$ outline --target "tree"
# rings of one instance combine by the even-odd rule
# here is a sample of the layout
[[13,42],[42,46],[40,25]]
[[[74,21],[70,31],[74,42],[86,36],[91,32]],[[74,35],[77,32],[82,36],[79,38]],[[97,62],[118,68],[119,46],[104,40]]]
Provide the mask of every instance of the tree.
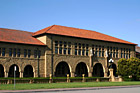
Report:
[[132,76],[132,79],[136,80],[137,76],[139,76],[140,74],[140,60],[138,58],[134,58],[126,59],[122,58],[124,59],[120,59],[118,62],[118,70],[117,71],[118,75],[125,76]]

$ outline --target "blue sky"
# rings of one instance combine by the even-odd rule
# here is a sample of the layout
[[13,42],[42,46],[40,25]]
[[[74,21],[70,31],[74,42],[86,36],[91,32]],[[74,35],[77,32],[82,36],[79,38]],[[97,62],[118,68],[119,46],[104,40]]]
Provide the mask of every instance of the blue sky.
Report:
[[57,25],[61,25],[70,27],[74,27],[84,29],[92,30],[96,31],[109,35],[138,44],[140,45],[140,37],[139,39],[140,31],[140,0],[0,0],[0,28],[6,28],[22,30],[33,32],[37,31],[44,28],[55,24]]

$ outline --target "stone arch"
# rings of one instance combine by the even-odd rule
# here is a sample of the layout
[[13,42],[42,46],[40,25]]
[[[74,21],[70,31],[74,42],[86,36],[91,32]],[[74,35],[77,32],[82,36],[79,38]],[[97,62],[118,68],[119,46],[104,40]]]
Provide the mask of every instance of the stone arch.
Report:
[[96,63],[93,68],[93,72],[92,75],[96,77],[104,77],[104,69],[101,63]]
[[[116,71],[117,73],[117,67],[115,63],[112,64],[113,71],[113,75],[116,77],[117,76]],[[110,73],[108,70],[108,75],[109,77]],[[110,64],[109,69],[111,66]]]
[[23,71],[21,70],[21,66],[20,62],[15,63],[11,62],[12,63],[5,64],[6,69],[4,69],[8,72],[11,70],[9,68],[13,65],[17,65],[18,69],[19,67],[19,72]]
[[4,68],[2,64],[0,64],[0,77],[4,77]]
[[33,77],[34,75],[34,71],[32,66],[30,65],[26,65],[24,68],[23,77]]
[[86,78],[88,75],[89,69],[87,65],[85,64],[87,63],[81,62],[77,64],[76,67],[75,72],[75,76],[80,77],[82,77],[82,74],[85,74]]
[[16,65],[16,72],[15,70],[16,77],[19,77],[20,76],[19,69],[18,65],[14,64],[10,66],[9,70],[8,77],[14,77],[14,68]]
[[68,73],[70,76],[70,70],[69,66],[66,62],[62,61],[63,62],[59,62],[56,66],[55,68],[55,72],[54,72],[56,77],[66,77]]

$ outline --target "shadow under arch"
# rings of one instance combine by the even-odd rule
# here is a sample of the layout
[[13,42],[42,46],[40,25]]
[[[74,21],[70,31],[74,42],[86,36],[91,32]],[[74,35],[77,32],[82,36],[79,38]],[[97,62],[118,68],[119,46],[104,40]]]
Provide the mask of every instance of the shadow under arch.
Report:
[[33,77],[34,76],[33,67],[30,65],[26,65],[24,69],[23,77]]
[[101,63],[96,63],[93,68],[93,71],[92,76],[97,77],[104,77],[104,72],[103,67]]
[[15,70],[16,77],[19,77],[20,75],[19,71],[19,67],[15,64],[14,64],[10,66],[9,70],[8,77],[14,77],[14,70],[15,68],[14,67],[16,66],[16,72]]
[[0,77],[4,77],[4,68],[2,64],[0,64]]
[[87,65],[83,62],[81,62],[77,64],[75,72],[75,76],[78,77],[82,77],[82,73],[83,75],[84,73],[86,78],[88,75],[88,70]]
[[56,67],[55,70],[56,68],[55,73],[55,77],[66,77],[68,73],[70,77],[70,70],[69,66],[66,62],[62,61],[64,62],[59,62]]

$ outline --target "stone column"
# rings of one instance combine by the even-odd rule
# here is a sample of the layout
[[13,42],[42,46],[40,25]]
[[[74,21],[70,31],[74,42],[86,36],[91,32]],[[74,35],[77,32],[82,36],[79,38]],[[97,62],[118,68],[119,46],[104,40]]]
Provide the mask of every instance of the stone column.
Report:
[[23,78],[23,71],[20,71],[20,78]]
[[92,73],[90,72],[88,72],[88,77],[92,77]]
[[75,77],[75,76],[74,72],[71,72],[71,77]]
[[34,77],[38,77],[38,74],[35,70],[34,73]]
[[5,71],[4,73],[5,75],[3,76],[8,77],[8,72]]
[[104,72],[104,77],[108,77],[108,73],[106,72]]

